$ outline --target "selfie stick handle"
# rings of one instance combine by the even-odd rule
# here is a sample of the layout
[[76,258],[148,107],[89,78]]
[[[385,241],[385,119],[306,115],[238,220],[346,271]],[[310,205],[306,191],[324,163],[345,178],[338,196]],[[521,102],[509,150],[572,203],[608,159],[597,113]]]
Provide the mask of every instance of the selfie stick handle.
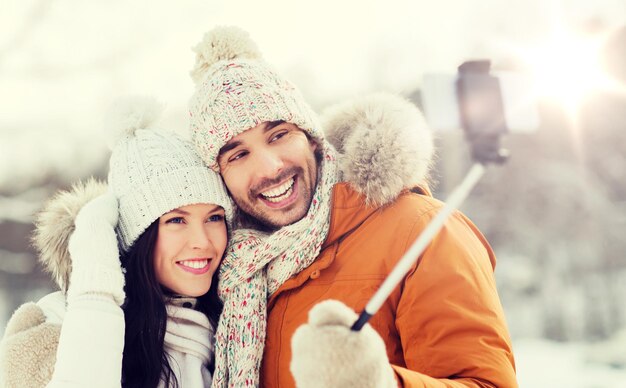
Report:
[[351,328],[352,331],[359,331],[380,308],[388,297],[408,272],[416,261],[419,261],[423,252],[435,236],[441,229],[448,218],[463,202],[483,175],[485,171],[485,166],[481,163],[475,163],[470,170],[460,185],[451,193],[444,206],[433,220],[419,236],[399,261],[377,291],[366,305],[364,310]]

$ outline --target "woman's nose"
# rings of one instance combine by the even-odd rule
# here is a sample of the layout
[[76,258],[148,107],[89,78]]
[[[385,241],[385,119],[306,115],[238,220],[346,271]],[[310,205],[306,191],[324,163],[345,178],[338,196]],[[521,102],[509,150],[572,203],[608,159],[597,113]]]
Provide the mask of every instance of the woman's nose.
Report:
[[209,233],[203,225],[195,225],[190,228],[190,233],[189,240],[190,244],[193,249],[204,249],[211,248],[212,244]]

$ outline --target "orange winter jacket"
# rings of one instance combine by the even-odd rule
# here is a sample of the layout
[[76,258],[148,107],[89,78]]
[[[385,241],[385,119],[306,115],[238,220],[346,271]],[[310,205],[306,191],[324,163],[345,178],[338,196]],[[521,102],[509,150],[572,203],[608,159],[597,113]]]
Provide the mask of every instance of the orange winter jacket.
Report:
[[[399,382],[406,387],[516,387],[515,368],[510,340],[493,275],[495,257],[485,238],[465,216],[456,211],[423,254],[419,268],[413,268],[370,322],[385,342],[388,356]],[[261,387],[295,387],[289,368],[291,357],[291,338],[295,330],[307,320],[308,311],[321,300],[338,299],[360,313],[396,263],[442,207],[442,203],[434,199],[426,191],[403,193],[394,203],[378,209],[365,206],[362,198],[345,183],[339,183],[333,190],[330,231],[319,256],[313,264],[283,284],[269,300],[267,334],[261,374]]]

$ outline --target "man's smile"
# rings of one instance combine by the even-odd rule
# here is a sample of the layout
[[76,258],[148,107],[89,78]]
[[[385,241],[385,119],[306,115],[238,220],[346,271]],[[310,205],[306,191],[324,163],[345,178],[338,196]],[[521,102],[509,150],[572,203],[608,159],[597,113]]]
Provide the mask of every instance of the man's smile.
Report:
[[289,179],[277,187],[268,190],[261,193],[260,196],[264,199],[273,203],[277,203],[287,198],[293,192],[293,188],[295,183],[295,176]]
[[298,198],[298,181],[297,176],[293,176],[279,186],[261,193],[258,197],[265,205],[273,209],[283,209],[293,204]]

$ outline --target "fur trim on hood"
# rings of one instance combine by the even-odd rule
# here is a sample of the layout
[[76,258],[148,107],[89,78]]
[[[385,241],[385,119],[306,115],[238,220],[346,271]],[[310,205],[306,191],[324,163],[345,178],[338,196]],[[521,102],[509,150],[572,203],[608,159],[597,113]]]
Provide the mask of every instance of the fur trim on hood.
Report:
[[339,165],[343,175],[343,181],[349,182],[356,191],[364,195],[368,204],[374,206],[380,206],[392,202],[404,189],[427,183],[429,170],[432,163],[434,148],[431,133],[422,114],[414,104],[398,96],[381,93],[358,98],[329,108],[322,117],[323,126],[328,140],[339,152]]
[[[388,94],[374,94],[336,105],[328,109],[322,117],[328,141],[337,149],[339,156],[339,165],[343,175],[343,181],[350,183],[355,190],[365,196],[366,202],[373,206],[381,206],[391,202],[405,189],[427,183],[427,178],[433,155],[433,140],[421,113],[413,104],[400,97]],[[49,201],[37,218],[33,244],[38,250],[41,263],[51,273],[61,289],[67,291],[71,267],[71,261],[67,248],[70,237],[74,230],[74,219],[83,205],[106,190],[106,184],[92,180],[74,185],[70,191],[62,191]]]
[[99,182],[94,179],[89,179],[88,181],[75,184],[69,191],[62,191],[57,194],[48,202],[37,216],[35,223],[35,231],[32,241],[39,254],[39,260],[47,271],[51,273],[56,282],[63,292],[67,291],[71,269],[71,261],[68,249],[69,239],[74,230],[74,220],[82,206],[92,199],[105,192],[107,187],[105,183]]

